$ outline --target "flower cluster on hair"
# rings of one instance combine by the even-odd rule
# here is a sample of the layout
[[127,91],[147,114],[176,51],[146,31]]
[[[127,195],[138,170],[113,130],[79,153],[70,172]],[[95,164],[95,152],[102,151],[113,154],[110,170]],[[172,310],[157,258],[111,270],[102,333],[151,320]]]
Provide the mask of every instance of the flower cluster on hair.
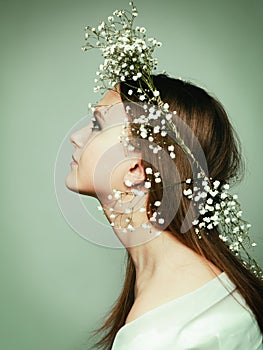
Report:
[[[237,194],[232,195],[229,191],[230,187],[228,183],[221,183],[220,181],[209,178],[198,172],[196,181],[190,178],[184,181],[188,188],[183,190],[183,195],[193,202],[193,204],[196,209],[197,216],[192,222],[195,232],[200,240],[202,237],[202,233],[209,235],[212,229],[218,229],[219,237],[229,248],[235,255],[241,259],[244,265],[249,267],[255,275],[261,279],[263,278],[262,271],[261,269],[255,261],[247,252],[245,246],[249,248],[256,246],[256,242],[252,241],[249,235],[249,230],[252,225],[243,219],[242,218],[242,212]],[[245,253],[245,257],[241,255]]]
[[[231,195],[228,191],[230,185],[205,176],[202,168],[185,142],[173,120],[176,111],[171,112],[168,104],[163,102],[159,92],[155,87],[152,80],[152,73],[156,69],[158,61],[153,57],[154,49],[163,45],[154,38],[147,38],[145,27],[134,26],[134,21],[138,14],[137,8],[130,2],[131,10],[117,10],[110,16],[96,27],[85,26],[85,45],[81,47],[84,52],[95,48],[100,50],[104,59],[96,74],[94,92],[105,91],[113,88],[117,83],[130,81],[135,82],[127,89],[127,101],[134,101],[134,97],[142,107],[142,113],[131,120],[127,118],[124,124],[124,128],[120,140],[128,151],[134,151],[136,147],[134,143],[134,134],[132,128],[136,126],[136,137],[147,142],[154,155],[158,156],[164,148],[173,161],[176,157],[175,142],[182,149],[192,162],[200,171],[197,182],[192,179],[188,179],[184,181],[187,186],[183,191],[183,195],[191,200],[196,210],[197,216],[192,222],[195,232],[200,239],[203,233],[208,234],[214,229],[218,229],[219,237],[237,257],[243,259],[242,253],[247,254],[242,263],[255,274],[258,278],[263,279],[262,270],[246,250],[245,245],[254,247],[257,243],[251,242],[248,232],[251,225],[241,218],[242,214],[236,195]],[[144,197],[147,192],[153,190],[153,184],[158,186],[163,182],[160,174],[148,166],[145,170],[146,178],[144,185],[144,190],[133,188],[126,193],[116,190],[108,198],[112,203],[109,209],[111,224],[116,228],[116,222],[120,223],[124,233],[134,231],[133,220],[133,208],[127,208],[121,213],[116,212],[115,207],[117,203],[122,201],[122,197],[131,193],[135,196]],[[161,199],[155,201],[153,213],[148,221],[164,225],[164,219],[158,216],[158,209],[161,204]],[[127,115],[131,115],[132,109],[128,104],[126,108]],[[173,136],[174,143],[168,143],[168,134]],[[143,206],[140,211],[146,211]]]
[[[96,73],[94,92],[113,88],[117,83],[130,79],[134,81],[145,78],[147,80],[151,72],[156,68],[158,61],[153,56],[154,49],[163,45],[154,38],[146,38],[146,28],[138,26],[134,27],[134,21],[138,14],[137,9],[132,2],[130,2],[131,10],[117,10],[113,12],[112,16],[109,16],[107,20],[102,22],[96,27],[85,26],[85,35],[86,43],[82,48],[83,51],[96,48],[100,50],[104,59],[104,63],[100,64],[99,69]],[[142,93],[140,100],[147,99]],[[129,94],[134,92],[130,89]]]
[[[145,113],[133,121],[141,125],[138,136],[149,141],[149,147],[155,155],[161,150],[166,143],[166,138],[168,131],[172,131],[176,135],[177,141],[182,147],[186,147],[190,155],[190,150],[184,145],[184,141],[181,139],[177,129],[172,120],[172,114],[176,114],[176,111],[169,113],[169,105],[161,100],[160,92],[154,86],[151,75],[156,68],[158,61],[153,55],[155,48],[163,45],[153,37],[147,38],[145,27],[134,26],[134,20],[138,16],[138,12],[133,2],[129,2],[131,10],[116,10],[106,21],[102,21],[97,27],[85,26],[85,33],[86,44],[81,49],[85,51],[96,48],[101,51],[104,61],[100,66],[96,74],[94,91],[96,92],[111,89],[120,82],[133,81],[135,84],[130,86],[125,97],[129,101],[133,100],[135,94],[140,104],[145,103]],[[174,152],[174,145],[167,145],[166,149],[172,159],[176,156]],[[133,148],[126,134],[121,138],[126,140],[125,144],[130,151]],[[159,144],[152,144],[158,135],[164,138]],[[130,123],[127,119],[124,131],[126,132]],[[139,82],[139,87],[135,87],[137,81]],[[89,108],[94,109],[90,103]]]

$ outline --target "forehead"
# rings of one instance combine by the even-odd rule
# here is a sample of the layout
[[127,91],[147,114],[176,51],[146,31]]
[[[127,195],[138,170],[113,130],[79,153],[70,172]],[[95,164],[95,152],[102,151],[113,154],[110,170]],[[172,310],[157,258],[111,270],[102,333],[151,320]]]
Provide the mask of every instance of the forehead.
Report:
[[117,103],[122,102],[122,99],[121,99],[118,86],[113,90],[110,90],[105,93],[103,97],[99,102],[97,106],[97,107],[102,106],[106,106],[113,105]]
[[103,97],[98,103],[95,109],[94,115],[99,118],[100,121],[103,121],[103,127],[108,126],[115,126],[118,124],[123,124],[127,118],[122,100],[119,91],[118,86],[111,90],[107,91]]

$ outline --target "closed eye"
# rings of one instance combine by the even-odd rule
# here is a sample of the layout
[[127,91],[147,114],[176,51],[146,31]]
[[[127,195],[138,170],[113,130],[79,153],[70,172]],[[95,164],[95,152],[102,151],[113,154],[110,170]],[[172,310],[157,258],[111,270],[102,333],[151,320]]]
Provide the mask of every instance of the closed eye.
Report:
[[93,117],[92,120],[92,125],[91,130],[93,131],[97,131],[101,130],[101,127],[97,119]]

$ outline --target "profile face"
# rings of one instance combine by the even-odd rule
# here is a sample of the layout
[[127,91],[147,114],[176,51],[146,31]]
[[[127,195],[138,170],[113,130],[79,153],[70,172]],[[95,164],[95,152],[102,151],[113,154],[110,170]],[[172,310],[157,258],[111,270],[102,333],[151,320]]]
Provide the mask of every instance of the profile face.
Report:
[[70,164],[71,169],[66,179],[66,185],[70,190],[94,197],[111,193],[113,188],[117,188],[123,185],[123,179],[128,166],[127,157],[121,144],[120,138],[123,128],[125,116],[125,112],[119,92],[116,87],[116,90],[109,90],[103,97],[96,107],[94,114],[96,121],[92,120],[90,124],[78,130],[71,135],[70,140],[76,149],[73,153],[73,158],[77,161]]

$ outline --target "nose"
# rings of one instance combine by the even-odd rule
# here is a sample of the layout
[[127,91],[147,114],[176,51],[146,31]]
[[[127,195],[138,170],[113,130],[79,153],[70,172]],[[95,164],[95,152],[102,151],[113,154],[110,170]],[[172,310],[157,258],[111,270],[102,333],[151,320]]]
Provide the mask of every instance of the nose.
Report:
[[70,140],[75,146],[79,148],[83,148],[87,141],[91,132],[91,127],[88,125],[76,131],[70,136]]

